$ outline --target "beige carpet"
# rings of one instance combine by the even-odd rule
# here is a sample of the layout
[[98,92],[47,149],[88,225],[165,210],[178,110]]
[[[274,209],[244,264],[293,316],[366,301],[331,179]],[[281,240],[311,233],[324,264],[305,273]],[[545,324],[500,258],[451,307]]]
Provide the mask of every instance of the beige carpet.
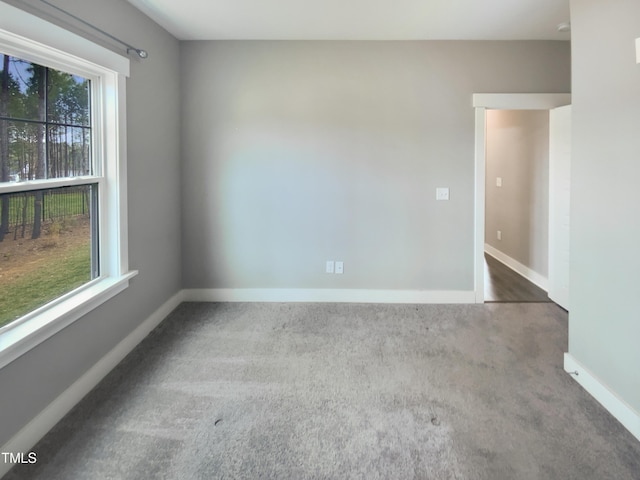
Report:
[[640,479],[640,444],[562,370],[563,353],[567,348],[567,314],[553,304],[420,305],[282,304],[183,304],[36,447],[38,464],[16,467],[6,479],[312,479]]

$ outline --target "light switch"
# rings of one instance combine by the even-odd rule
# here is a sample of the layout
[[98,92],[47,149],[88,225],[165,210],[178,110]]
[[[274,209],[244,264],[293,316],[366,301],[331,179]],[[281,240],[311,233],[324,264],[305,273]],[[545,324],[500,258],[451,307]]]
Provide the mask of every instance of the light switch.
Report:
[[336,261],[335,264],[335,274],[343,274],[344,272],[344,265],[342,261]]
[[326,261],[326,273],[334,273],[334,261]]
[[500,177],[496,177],[496,186],[498,187],[502,187],[502,178]]
[[447,187],[437,187],[436,190],[436,200],[440,201],[441,200],[449,200],[449,188]]

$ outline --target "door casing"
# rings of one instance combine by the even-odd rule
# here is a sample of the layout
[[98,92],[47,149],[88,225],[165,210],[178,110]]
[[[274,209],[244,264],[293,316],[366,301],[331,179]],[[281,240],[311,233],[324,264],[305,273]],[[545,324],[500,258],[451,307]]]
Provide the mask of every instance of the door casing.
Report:
[[569,105],[550,110],[549,126],[550,136],[549,179],[549,272],[548,295],[551,300],[565,309],[569,310],[569,286],[570,212],[570,199],[571,131],[572,107]]

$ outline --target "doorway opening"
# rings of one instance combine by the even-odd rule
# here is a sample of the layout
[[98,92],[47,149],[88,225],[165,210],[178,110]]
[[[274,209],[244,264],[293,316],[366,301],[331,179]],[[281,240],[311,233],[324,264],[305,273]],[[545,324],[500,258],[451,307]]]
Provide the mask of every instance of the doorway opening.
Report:
[[[519,270],[523,265],[516,261],[510,264],[509,260],[514,260],[507,255],[502,256],[497,248],[485,244],[485,223],[487,192],[487,139],[488,111],[495,110],[523,111],[536,110],[549,111],[561,106],[569,105],[571,101],[571,94],[474,94],[473,99],[476,118],[475,163],[475,249],[474,253],[475,263],[475,294],[477,303],[488,301],[549,301],[543,287],[547,286],[544,276],[536,277],[533,268],[526,271]],[[497,184],[503,180],[494,173],[490,179]],[[489,288],[493,283],[497,288],[504,287],[502,292],[495,292],[495,289]],[[539,244],[538,249],[542,251],[538,256],[545,257],[547,253]],[[490,232],[500,237],[499,229]],[[530,279],[528,280],[517,273],[519,271]],[[485,246],[488,252],[493,255],[485,255]],[[549,206],[546,213],[551,214]],[[553,255],[549,250],[548,255]],[[513,213],[517,219],[517,213]]]
[[486,111],[485,222],[485,302],[550,302],[548,295],[548,262],[549,200],[550,110],[516,110],[490,109]]

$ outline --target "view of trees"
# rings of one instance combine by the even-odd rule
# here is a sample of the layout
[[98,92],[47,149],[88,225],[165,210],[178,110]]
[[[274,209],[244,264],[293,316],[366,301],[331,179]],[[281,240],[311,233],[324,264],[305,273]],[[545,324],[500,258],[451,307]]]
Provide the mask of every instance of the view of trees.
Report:
[[[90,116],[90,81],[79,76],[59,71],[4,54],[0,54],[2,61],[0,73],[0,182],[17,182],[29,180],[83,176],[92,174]],[[43,192],[38,190],[25,194],[24,204],[33,208],[31,238],[38,238],[41,233],[41,223],[43,216]],[[0,243],[9,229],[10,211],[17,208],[11,205],[10,195],[0,195]],[[34,200],[27,202],[26,195],[32,196]]]
[[97,239],[92,233],[97,226],[95,213],[97,190],[95,181],[80,185],[25,184],[30,181],[52,179],[66,179],[92,175],[90,81],[82,77],[50,68],[0,52],[0,292],[0,328],[86,283],[99,274],[96,255]]

